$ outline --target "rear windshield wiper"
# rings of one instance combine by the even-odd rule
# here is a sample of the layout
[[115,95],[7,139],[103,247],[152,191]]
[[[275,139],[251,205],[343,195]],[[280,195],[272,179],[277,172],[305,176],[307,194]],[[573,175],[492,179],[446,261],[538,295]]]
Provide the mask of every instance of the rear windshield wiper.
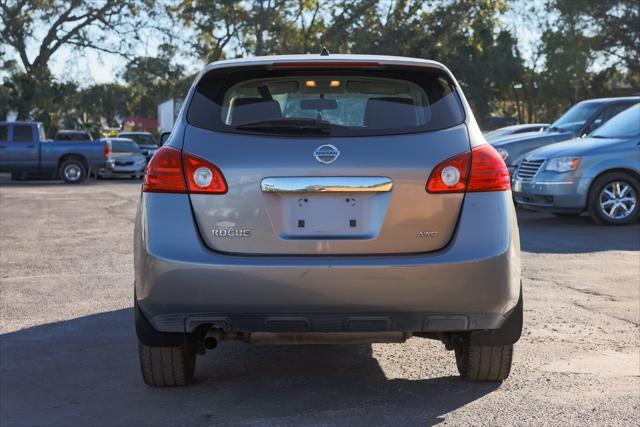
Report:
[[247,130],[269,132],[311,132],[316,133],[329,134],[331,130],[331,125],[328,121],[313,119],[273,119],[237,125],[236,130]]

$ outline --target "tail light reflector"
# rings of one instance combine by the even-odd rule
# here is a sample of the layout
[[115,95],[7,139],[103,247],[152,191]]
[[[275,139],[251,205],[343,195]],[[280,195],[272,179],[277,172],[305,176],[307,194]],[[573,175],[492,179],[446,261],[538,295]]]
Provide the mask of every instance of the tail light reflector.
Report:
[[187,188],[184,178],[182,165],[181,152],[178,150],[167,146],[163,146],[156,152],[147,166],[143,186],[143,192],[150,192],[179,193],[186,193]]
[[106,143],[105,141],[103,149],[104,155],[106,157],[108,157],[110,153],[110,145],[107,141]]
[[433,193],[487,192],[492,191],[505,191],[510,189],[510,177],[506,166],[503,160],[494,148],[490,145],[484,145],[473,148],[470,152],[463,153],[446,160],[435,167],[430,176],[426,186],[427,192]]
[[223,194],[227,192],[227,184],[220,170],[213,164],[201,158],[187,153],[182,153],[173,147],[163,146],[157,151],[148,164],[143,185],[143,191],[148,192],[179,193],[204,194]]

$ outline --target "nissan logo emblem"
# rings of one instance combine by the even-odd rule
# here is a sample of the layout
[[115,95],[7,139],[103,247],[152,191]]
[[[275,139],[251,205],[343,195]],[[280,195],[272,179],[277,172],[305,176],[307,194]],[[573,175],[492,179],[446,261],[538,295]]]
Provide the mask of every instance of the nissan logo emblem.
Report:
[[333,145],[329,144],[324,145],[320,146],[315,150],[313,154],[316,160],[324,164],[329,164],[334,162],[340,155],[340,151]]

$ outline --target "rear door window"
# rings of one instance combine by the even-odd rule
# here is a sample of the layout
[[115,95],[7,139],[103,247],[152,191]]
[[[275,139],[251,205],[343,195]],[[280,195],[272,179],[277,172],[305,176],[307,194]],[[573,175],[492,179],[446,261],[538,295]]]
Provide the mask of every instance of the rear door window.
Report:
[[32,127],[27,125],[13,125],[13,142],[33,142],[33,134]]
[[256,79],[256,71],[242,79],[242,72],[227,77],[227,82],[212,75],[205,76],[198,85],[190,106],[187,117],[189,122],[198,127],[226,132],[276,134],[290,135],[295,134],[343,136],[381,135],[429,131],[447,128],[463,123],[465,117],[461,103],[453,85],[443,75],[427,72],[407,71],[403,73],[383,72],[359,73],[333,73],[329,74],[290,71],[286,73],[264,73]]

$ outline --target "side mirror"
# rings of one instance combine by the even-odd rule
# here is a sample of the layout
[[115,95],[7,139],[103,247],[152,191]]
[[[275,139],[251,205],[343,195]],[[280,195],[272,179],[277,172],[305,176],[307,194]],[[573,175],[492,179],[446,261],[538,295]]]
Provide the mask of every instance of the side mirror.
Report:
[[165,144],[169,138],[170,134],[170,132],[163,132],[160,137],[160,144],[161,146]]

